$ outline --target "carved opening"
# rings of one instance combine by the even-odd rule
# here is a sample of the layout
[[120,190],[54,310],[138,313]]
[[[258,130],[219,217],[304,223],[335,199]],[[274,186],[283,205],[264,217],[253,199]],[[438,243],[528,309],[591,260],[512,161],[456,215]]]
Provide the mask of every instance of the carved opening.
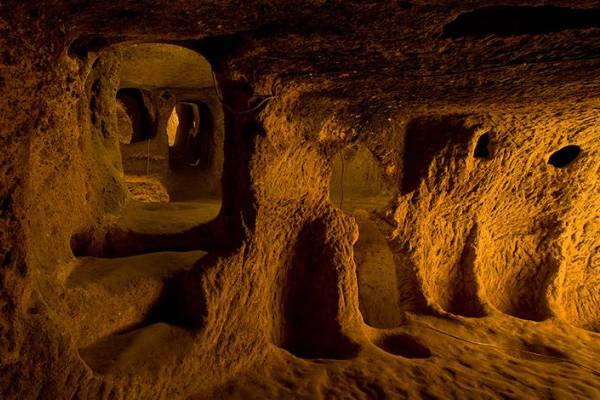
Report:
[[384,173],[381,165],[365,145],[352,145],[343,149],[334,157],[330,187],[330,197],[334,205],[338,206],[354,217],[359,229],[359,237],[353,248],[359,294],[359,308],[366,324],[378,328],[391,328],[400,325],[404,312],[422,310],[425,303],[419,288],[412,264],[405,254],[395,243],[388,240],[394,225],[382,217],[383,211],[389,204],[393,196],[389,179]]
[[565,168],[568,166],[578,158],[581,152],[581,148],[576,145],[568,145],[550,155],[548,162],[551,165],[557,168]]
[[491,152],[490,135],[487,133],[481,135],[478,139],[475,147],[473,156],[476,158],[485,159],[491,159]]
[[[135,371],[143,363],[142,369],[160,367],[167,359],[179,357],[193,341],[193,332],[201,329],[207,312],[201,288],[192,285],[201,284],[203,265],[214,263],[216,255],[229,250],[235,235],[219,216],[221,207],[221,176],[223,165],[224,123],[214,116],[223,114],[212,81],[205,79],[211,72],[209,64],[197,53],[176,46],[157,44],[129,45],[120,45],[124,59],[118,80],[94,76],[89,85],[93,94],[101,89],[108,93],[111,85],[118,81],[123,85],[115,97],[101,97],[107,104],[98,104],[92,96],[94,124],[107,130],[106,140],[115,141],[110,156],[121,157],[129,198],[116,213],[72,235],[70,244],[77,261],[67,278],[65,298],[73,320],[73,337],[83,359],[96,373],[111,374]],[[108,51],[99,55],[99,61],[110,59],[114,54]],[[177,350],[162,350],[167,342]],[[115,173],[112,179],[119,182],[122,175]],[[180,70],[190,69],[189,75]],[[176,133],[170,136],[173,125]]]
[[[206,104],[201,102],[191,102],[179,102],[174,108],[168,123],[167,133],[169,140],[171,166],[175,162],[183,163],[195,167],[206,168],[211,166],[214,156],[214,148],[215,144],[214,136],[213,119],[210,110]],[[174,122],[172,121],[177,121],[176,127]]]

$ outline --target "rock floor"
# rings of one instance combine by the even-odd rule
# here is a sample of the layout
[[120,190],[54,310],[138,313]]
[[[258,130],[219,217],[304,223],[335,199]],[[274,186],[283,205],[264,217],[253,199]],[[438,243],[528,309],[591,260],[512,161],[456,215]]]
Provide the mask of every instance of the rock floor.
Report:
[[[354,332],[351,336],[361,338],[357,355],[344,360],[303,359],[273,345],[268,350],[267,361],[249,369],[225,385],[193,396],[189,399],[228,398],[250,399],[281,398],[325,399],[330,398],[457,398],[468,392],[472,398],[600,398],[600,349],[597,344],[598,334],[578,329],[558,321],[533,322],[514,318],[492,310],[488,316],[479,318],[410,313],[396,315],[395,328],[377,329],[364,324],[361,332]],[[176,363],[193,344],[194,334],[189,329],[159,319],[174,311],[168,307],[152,317],[152,310],[160,307],[168,280],[178,272],[186,271],[207,252],[199,250],[183,252],[160,252],[115,258],[82,257],[68,280],[68,296],[71,304],[86,304],[87,311],[74,307],[74,315],[84,316],[79,322],[87,332],[91,326],[98,326],[93,337],[80,336],[80,355],[96,374],[108,375],[141,369],[159,371],[160,365]],[[117,220],[119,226],[143,234],[178,234],[208,220],[218,213],[219,203],[210,201],[203,203],[130,203]],[[385,268],[394,263],[392,252],[385,242],[385,237],[366,211],[357,204],[348,203],[357,219],[361,235],[354,251],[359,270]],[[397,282],[378,282],[363,282],[361,308],[378,307],[398,300],[393,292]],[[379,258],[381,266],[372,258],[383,252],[389,256]],[[371,313],[370,317],[381,322],[381,316]],[[368,202],[369,209],[378,202]]]

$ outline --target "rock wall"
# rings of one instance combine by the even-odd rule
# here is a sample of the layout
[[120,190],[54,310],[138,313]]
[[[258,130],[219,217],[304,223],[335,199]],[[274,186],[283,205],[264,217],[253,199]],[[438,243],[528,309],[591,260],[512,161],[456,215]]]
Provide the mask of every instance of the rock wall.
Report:
[[[60,32],[47,26],[48,21],[29,13],[24,20],[38,20],[34,25],[10,25],[10,35],[2,38],[9,64],[2,67],[2,82],[10,82],[5,92],[3,108],[17,118],[2,118],[2,138],[15,150],[3,152],[2,164],[7,170],[8,181],[3,178],[3,228],[2,313],[2,397],[38,398],[44,389],[44,396],[61,398],[68,390],[62,382],[79,358],[76,349],[70,344],[69,329],[61,315],[60,293],[72,255],[69,244],[70,236],[83,226],[99,223],[105,213],[118,209],[124,200],[114,104],[117,86],[117,56],[107,53],[98,62],[98,54],[92,53],[84,60],[69,56]],[[89,375],[82,367],[70,383]],[[59,384],[45,386],[44,381],[54,381]],[[41,43],[39,47],[33,49],[31,42]]]
[[[598,294],[593,257],[571,261],[578,254],[594,254],[597,243],[590,237],[586,239],[569,234],[575,226],[592,228],[588,218],[596,213],[596,207],[590,199],[588,190],[594,191],[597,184],[595,177],[598,166],[595,158],[597,129],[591,119],[596,111],[592,109],[555,113],[550,110],[532,110],[526,113],[421,117],[409,124],[407,135],[419,135],[429,143],[433,153],[418,160],[429,163],[419,168],[419,179],[409,183],[410,192],[400,197],[395,217],[400,226],[395,234],[410,251],[428,300],[435,307],[445,311],[468,316],[486,315],[490,308],[521,318],[540,320],[552,317],[562,318],[583,328],[597,330],[598,313],[595,306]],[[565,168],[557,168],[547,163],[551,154],[569,144],[577,144],[583,148],[581,155]],[[490,136],[490,158],[475,158],[474,153],[478,138],[485,133]],[[574,289],[567,276],[577,277],[578,289]],[[575,207],[581,207],[577,222],[571,210]],[[408,136],[404,149],[411,146]]]

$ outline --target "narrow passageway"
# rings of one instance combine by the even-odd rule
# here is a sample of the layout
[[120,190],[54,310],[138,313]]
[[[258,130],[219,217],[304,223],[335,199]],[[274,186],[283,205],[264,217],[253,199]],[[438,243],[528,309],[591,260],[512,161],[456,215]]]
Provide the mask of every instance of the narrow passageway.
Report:
[[362,209],[353,211],[359,230],[359,238],[354,247],[354,259],[357,266],[357,277],[358,281],[361,311],[366,323],[372,326],[386,328],[398,326],[402,318],[400,303],[397,272],[394,256],[388,244],[387,239],[378,226],[382,222],[375,219],[367,210]]
[[396,248],[389,239],[393,226],[381,213],[390,203],[394,195],[389,180],[385,175],[369,149],[363,145],[352,145],[342,150],[334,157],[330,187],[330,196],[332,203],[354,217],[358,226],[359,236],[354,246],[354,258],[359,289],[359,305],[363,318],[368,325],[379,328],[396,328],[403,320],[405,311],[421,310],[425,307],[424,300],[416,282],[415,270],[402,250]]
[[[211,252],[222,248],[213,222],[221,210],[221,173],[223,161],[223,117],[211,76],[210,65],[196,53],[176,46],[157,44],[129,45],[119,45],[123,60],[120,71],[120,87],[116,98],[117,128],[119,135],[124,181],[127,187],[127,200],[118,212],[107,216],[103,227],[91,228],[74,236],[71,241],[72,250],[78,258],[66,282],[69,311],[75,325],[75,337],[82,357],[95,372],[110,373],[136,369],[139,363],[155,362],[157,368],[165,357],[176,357],[190,342],[193,323],[186,321],[181,305],[181,276],[189,272],[198,261]],[[181,63],[195,64],[195,75],[181,75],[177,73]],[[176,352],[163,351],[158,344],[167,340],[172,342]]]

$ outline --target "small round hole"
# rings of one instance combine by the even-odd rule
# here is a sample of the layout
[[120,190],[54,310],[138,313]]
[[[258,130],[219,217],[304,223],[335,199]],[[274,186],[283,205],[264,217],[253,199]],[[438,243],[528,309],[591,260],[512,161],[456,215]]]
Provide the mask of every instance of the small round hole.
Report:
[[565,168],[575,160],[579,155],[581,151],[580,147],[576,145],[569,145],[564,147],[550,155],[548,162],[551,165],[557,168]]
[[479,137],[473,154],[475,158],[488,159],[490,158],[490,138],[489,134],[485,133]]

